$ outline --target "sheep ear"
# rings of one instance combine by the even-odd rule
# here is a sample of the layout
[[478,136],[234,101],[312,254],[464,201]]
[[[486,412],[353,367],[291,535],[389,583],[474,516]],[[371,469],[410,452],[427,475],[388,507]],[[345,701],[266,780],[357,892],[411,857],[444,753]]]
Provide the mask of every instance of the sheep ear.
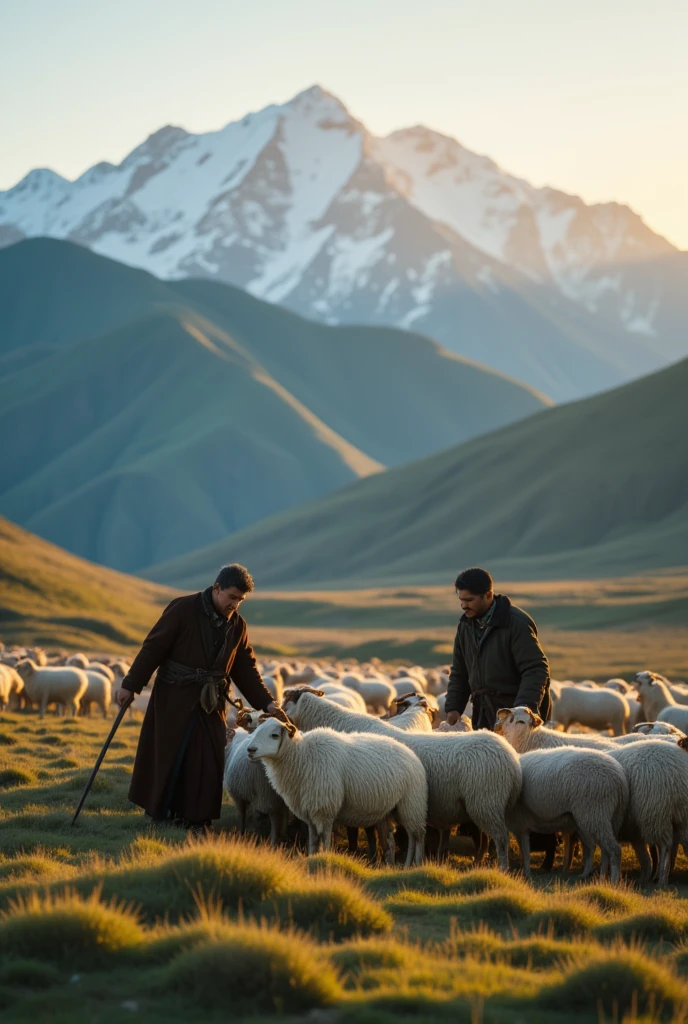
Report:
[[512,713],[512,709],[508,708],[500,708],[497,713],[497,721],[502,721]]

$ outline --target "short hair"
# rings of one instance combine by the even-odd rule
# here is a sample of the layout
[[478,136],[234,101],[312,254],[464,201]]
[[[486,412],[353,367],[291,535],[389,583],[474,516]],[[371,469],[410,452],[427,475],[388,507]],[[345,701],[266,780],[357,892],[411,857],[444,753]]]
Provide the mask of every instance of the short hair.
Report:
[[494,586],[493,580],[489,572],[481,568],[475,567],[463,570],[457,577],[455,583],[456,590],[467,590],[476,595],[482,595],[492,590]]
[[219,585],[222,590],[228,589],[230,587],[235,587],[243,593],[250,593],[254,588],[254,582],[252,577],[246,568],[242,565],[234,563],[223,566],[219,571],[215,583]]

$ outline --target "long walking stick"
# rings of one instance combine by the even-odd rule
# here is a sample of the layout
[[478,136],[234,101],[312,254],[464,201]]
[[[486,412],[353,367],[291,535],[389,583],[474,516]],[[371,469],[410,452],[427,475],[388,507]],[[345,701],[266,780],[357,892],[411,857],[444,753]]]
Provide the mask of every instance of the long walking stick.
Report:
[[82,808],[111,742],[122,720],[125,713],[135,698],[135,694],[133,692],[123,705],[122,705],[109,734],[98,757],[74,814],[71,824],[73,826],[77,819]]

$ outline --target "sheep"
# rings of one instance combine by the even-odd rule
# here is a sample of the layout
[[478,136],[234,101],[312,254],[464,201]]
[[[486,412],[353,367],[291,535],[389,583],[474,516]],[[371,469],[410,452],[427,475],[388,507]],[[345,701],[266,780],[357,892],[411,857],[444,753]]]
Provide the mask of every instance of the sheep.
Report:
[[[407,832],[409,839],[406,866],[422,863],[427,811],[427,784],[422,764],[416,756],[403,745],[388,737],[357,733],[346,735],[327,728],[301,734],[292,723],[288,725],[269,717],[255,731],[247,748],[249,759],[263,761],[269,781],[296,817],[307,822],[309,829],[309,854],[316,853],[320,846],[329,849],[335,820],[349,827],[376,827],[385,836],[390,815],[394,815]],[[388,845],[388,860],[393,858],[393,849]]]
[[643,708],[643,712],[649,722],[657,720],[669,722],[684,732],[688,732],[688,708],[678,704],[672,695],[664,678],[655,673],[644,671],[636,674],[636,683],[639,699]]
[[366,711],[366,706],[362,697],[355,691],[332,681],[324,681],[321,676],[315,682],[317,689],[321,689],[326,697],[330,700],[350,710],[364,714]]
[[394,703],[396,710],[394,715],[389,719],[395,727],[418,732],[431,732],[435,714],[424,694],[411,693],[398,698]]
[[620,878],[621,848],[616,837],[622,825],[629,798],[629,788],[623,768],[615,759],[603,751],[567,747],[558,749],[534,750],[521,755],[522,787],[518,800],[506,813],[508,828],[516,835],[521,851],[524,874],[531,878],[529,832],[548,833],[565,832],[578,834],[583,844],[584,858],[582,877],[587,878],[592,873],[594,847],[600,845],[604,864],[609,861],[611,881],[615,884]]
[[470,821],[494,840],[500,868],[508,871],[508,832],[505,821],[505,809],[517,800],[520,787],[520,766],[515,752],[502,738],[486,730],[461,734],[433,732],[429,734],[407,732],[372,716],[351,713],[312,693],[305,691],[292,691],[282,707],[285,712],[301,729],[309,730],[325,726],[344,732],[372,732],[397,739],[416,753],[425,767],[428,784],[428,823],[442,831]]
[[288,822],[288,810],[284,801],[270,784],[263,765],[250,760],[247,754],[247,748],[258,725],[258,718],[263,716],[261,712],[254,712],[256,719],[250,732],[241,727],[228,731],[228,742],[225,755],[224,787],[238,809],[240,820],[240,834],[245,835],[247,812],[250,806],[257,812],[268,816],[270,821],[270,844],[275,847],[284,839]]
[[573,722],[597,729],[611,728],[614,735],[626,734],[629,715],[629,707],[624,697],[612,690],[600,689],[589,689],[578,687],[564,687],[559,697],[554,699],[554,716],[566,731]]
[[646,736],[636,733],[613,737],[589,733],[583,734],[569,734],[553,730],[543,725],[542,719],[528,707],[518,706],[510,709],[500,709],[495,727],[496,731],[507,739],[518,753],[523,753],[535,750],[577,747],[612,752],[622,746],[643,741]]
[[647,852],[647,845],[659,847],[659,862],[658,883],[660,887],[667,886],[672,860],[672,847],[675,842],[681,843],[685,850],[688,843],[688,752],[680,746],[686,743],[686,739],[670,743],[662,742],[659,738],[621,748],[614,756],[623,769],[629,785],[630,799],[621,835],[632,842],[641,866],[641,882],[648,883],[651,873],[651,862]]
[[85,654],[81,653],[74,653],[65,660],[65,665],[79,668],[85,670],[88,666],[89,660]]
[[81,711],[90,716],[92,704],[96,704],[102,711],[103,717],[107,718],[109,708],[112,698],[112,688],[110,680],[99,671],[91,671],[90,666],[86,673],[88,685],[81,698]]
[[387,681],[380,679],[375,680],[367,679],[355,673],[350,673],[342,676],[340,682],[345,686],[357,692],[363,699],[368,709],[375,713],[382,714],[388,711],[390,705],[397,695],[393,686]]
[[115,681],[115,675],[112,668],[100,662],[89,662],[85,670],[91,673],[98,673],[105,677],[113,687]]
[[610,679],[605,683],[603,688],[607,689],[611,689],[625,696],[631,693],[632,686],[620,677],[615,677]]
[[44,717],[48,703],[55,702],[68,706],[75,717],[79,709],[81,699],[88,687],[89,680],[85,672],[81,669],[74,667],[40,667],[28,658],[17,664],[17,671],[23,680],[26,694],[33,703],[40,703],[40,718]]
[[9,705],[10,709],[14,710],[19,708],[23,703],[24,681],[18,673],[15,668],[9,665],[0,664],[0,693],[4,696],[0,698],[0,705],[3,709]]
[[637,724],[634,728],[634,732],[652,736],[652,737],[657,738],[663,735],[673,736],[677,740],[685,737],[686,734],[669,722],[656,721],[654,722],[642,722]]
[[34,647],[25,649],[26,658],[30,659],[40,667],[44,667],[48,665],[48,658],[45,652],[42,648]]
[[636,685],[641,681],[650,679],[656,682],[662,682],[674,700],[675,703],[681,705],[688,705],[688,692],[683,685],[672,684],[666,676],[650,671],[646,670],[635,675]]
[[468,732],[472,731],[472,725],[471,721],[467,716],[462,715],[453,726],[445,721],[441,722],[438,727],[438,732]]

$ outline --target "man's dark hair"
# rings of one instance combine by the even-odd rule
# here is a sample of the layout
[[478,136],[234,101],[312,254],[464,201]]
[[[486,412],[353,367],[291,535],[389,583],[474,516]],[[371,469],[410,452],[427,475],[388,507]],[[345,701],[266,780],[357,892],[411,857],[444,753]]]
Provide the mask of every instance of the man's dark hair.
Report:
[[254,582],[252,577],[246,568],[239,564],[230,564],[222,567],[219,571],[215,583],[220,585],[220,589],[225,590],[231,587],[235,587],[243,593],[250,593],[254,588]]
[[482,595],[493,589],[493,580],[489,572],[481,568],[474,567],[463,570],[457,577],[455,583],[456,590],[466,590],[477,595]]

